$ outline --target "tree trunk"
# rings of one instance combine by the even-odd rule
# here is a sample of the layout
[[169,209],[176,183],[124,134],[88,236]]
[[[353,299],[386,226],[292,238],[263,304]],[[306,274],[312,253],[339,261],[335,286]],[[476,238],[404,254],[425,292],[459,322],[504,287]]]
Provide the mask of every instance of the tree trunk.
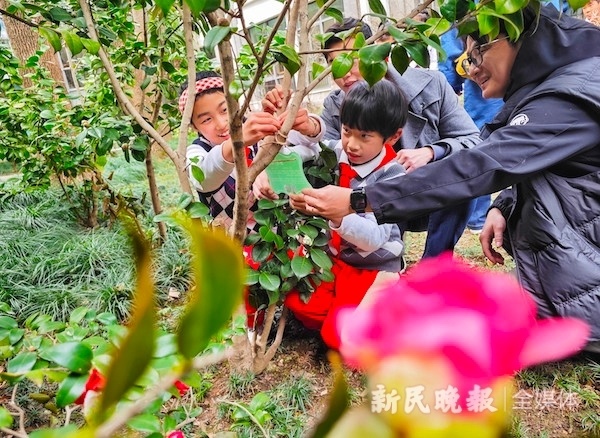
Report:
[[[40,49],[40,37],[37,31],[37,28],[33,28],[23,23],[3,14],[2,19],[5,25],[11,47],[14,54],[22,63],[26,62],[28,58],[35,54],[36,51]],[[52,48],[48,48],[43,54],[40,60],[40,65],[46,68],[57,83],[64,86],[64,81],[62,71],[59,60]],[[25,87],[31,86],[30,79],[24,76],[23,81]],[[6,9],[7,4],[7,0],[0,0],[0,9]]]

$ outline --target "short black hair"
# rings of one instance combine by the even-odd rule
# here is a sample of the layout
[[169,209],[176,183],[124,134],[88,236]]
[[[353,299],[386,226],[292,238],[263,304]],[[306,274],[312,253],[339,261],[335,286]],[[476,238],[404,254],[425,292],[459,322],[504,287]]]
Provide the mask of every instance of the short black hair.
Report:
[[335,23],[326,29],[325,33],[333,33],[333,35],[326,40],[323,44],[323,49],[328,49],[335,43],[339,42],[343,42],[342,38],[335,35],[352,29],[356,29],[356,33],[362,32],[366,40],[373,35],[371,29],[369,25],[358,19],[350,17],[344,19],[342,23]]
[[[218,73],[210,70],[206,70],[204,71],[200,71],[196,73],[195,83],[196,82],[202,79],[213,77],[222,77]],[[200,93],[196,94],[196,99],[201,96],[206,94],[210,94],[219,91],[224,92],[223,88],[215,88],[213,89],[206,90]],[[180,88],[180,96],[189,86],[187,79]]]
[[383,79],[370,87],[365,80],[354,84],[346,94],[340,109],[340,120],[342,124],[352,129],[358,129],[362,131],[371,131],[379,133],[385,139],[396,133],[398,129],[402,128],[406,122],[408,113],[408,101],[404,94],[398,86],[389,80]]

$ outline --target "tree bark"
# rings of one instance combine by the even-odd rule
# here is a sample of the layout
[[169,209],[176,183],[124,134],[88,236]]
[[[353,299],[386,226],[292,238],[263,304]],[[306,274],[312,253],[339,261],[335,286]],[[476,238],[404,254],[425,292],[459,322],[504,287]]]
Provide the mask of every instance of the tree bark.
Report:
[[[40,38],[37,29],[3,14],[2,19],[5,25],[11,47],[14,54],[23,64],[40,48]],[[40,65],[44,67],[49,71],[52,78],[59,84],[65,86],[60,62],[57,56],[51,47],[45,50],[40,60]],[[30,79],[23,75],[23,83],[24,87],[29,87],[32,85]],[[0,0],[0,9],[6,9],[7,4],[7,0]]]

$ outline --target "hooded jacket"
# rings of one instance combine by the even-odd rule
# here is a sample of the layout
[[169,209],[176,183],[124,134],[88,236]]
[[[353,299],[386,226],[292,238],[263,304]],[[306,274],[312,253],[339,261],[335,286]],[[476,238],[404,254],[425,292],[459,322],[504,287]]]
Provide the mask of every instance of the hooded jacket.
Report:
[[600,29],[584,21],[559,14],[552,6],[542,8],[538,21],[529,11],[525,13],[526,30],[520,39],[521,45],[512,68],[503,108],[493,121],[484,128],[478,148],[458,152],[439,162],[430,164],[397,180],[380,182],[366,188],[367,198],[379,222],[395,222],[424,214],[442,207],[509,187],[494,202],[507,219],[506,248],[514,257],[520,282],[537,300],[539,316],[557,315],[578,317],[588,321],[592,330],[590,342],[600,339]]

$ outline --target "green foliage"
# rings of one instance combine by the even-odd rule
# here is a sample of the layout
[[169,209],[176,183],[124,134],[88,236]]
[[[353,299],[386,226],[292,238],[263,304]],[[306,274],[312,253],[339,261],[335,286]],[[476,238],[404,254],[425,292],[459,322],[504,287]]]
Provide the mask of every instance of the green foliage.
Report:
[[321,218],[306,216],[292,210],[287,199],[269,200],[263,199],[258,202],[258,209],[253,216],[260,226],[259,233],[249,235],[246,239],[246,245],[251,245],[251,264],[255,270],[249,271],[246,282],[249,286],[249,300],[258,310],[280,302],[288,292],[295,288],[304,300],[308,300],[315,288],[323,281],[332,281],[331,269],[332,263],[323,250],[328,245],[327,222]]

